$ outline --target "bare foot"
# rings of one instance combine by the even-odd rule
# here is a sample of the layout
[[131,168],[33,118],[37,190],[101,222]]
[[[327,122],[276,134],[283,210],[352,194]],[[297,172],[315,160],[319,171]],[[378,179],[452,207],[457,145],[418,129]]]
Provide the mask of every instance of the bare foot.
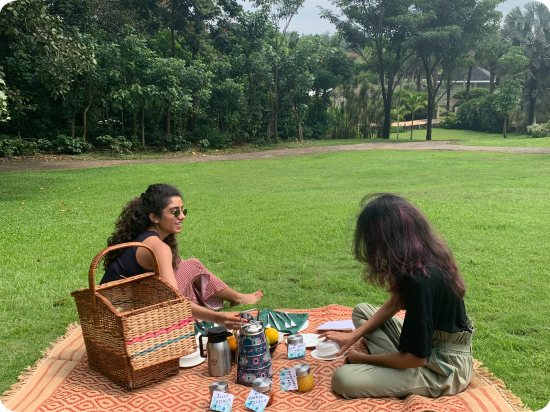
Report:
[[231,303],[231,307],[248,304],[253,304],[259,301],[260,301],[263,296],[263,293],[259,290],[255,292],[250,294],[239,294],[239,297],[235,301]]

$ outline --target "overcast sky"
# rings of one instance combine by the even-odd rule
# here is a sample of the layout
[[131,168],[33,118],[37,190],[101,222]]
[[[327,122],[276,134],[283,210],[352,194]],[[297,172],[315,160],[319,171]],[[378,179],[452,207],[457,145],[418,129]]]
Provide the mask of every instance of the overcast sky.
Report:
[[[289,27],[289,31],[297,31],[301,34],[320,34],[326,32],[335,33],[335,27],[328,21],[320,18],[318,6],[337,11],[329,0],[305,0],[303,8],[299,10],[298,14],[294,16]],[[507,0],[496,8],[505,15],[513,8],[517,6],[522,6],[531,0]],[[252,10],[251,3],[240,0],[246,10]],[[550,7],[550,0],[540,0],[545,4]]]

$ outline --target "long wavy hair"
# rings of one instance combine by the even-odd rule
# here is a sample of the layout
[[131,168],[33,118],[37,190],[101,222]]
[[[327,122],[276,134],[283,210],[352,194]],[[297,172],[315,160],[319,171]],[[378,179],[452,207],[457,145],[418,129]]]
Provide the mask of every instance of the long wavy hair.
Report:
[[458,298],[462,299],[466,291],[465,283],[446,243],[432,228],[425,216],[407,200],[397,195],[388,193],[381,193],[366,196],[360,203],[364,206],[358,217],[354,236],[353,251],[356,259],[364,265],[363,278],[365,282],[384,288],[396,298],[403,309],[406,301],[399,287],[400,280],[406,277],[414,278],[414,272],[420,270],[427,277],[426,267],[438,268],[447,284]]
[[[182,198],[180,191],[175,187],[165,184],[153,184],[148,187],[146,192],[132,200],[124,207],[115,224],[115,230],[107,240],[108,247],[118,244],[135,241],[140,233],[144,233],[152,224],[148,214],[152,213],[161,218],[163,209],[167,207],[172,197],[178,197]],[[174,234],[171,234],[163,240],[171,248],[172,254],[172,266],[175,268],[178,256],[178,248],[177,241]],[[105,257],[104,262],[104,268],[106,269],[123,253],[125,249],[110,251]]]

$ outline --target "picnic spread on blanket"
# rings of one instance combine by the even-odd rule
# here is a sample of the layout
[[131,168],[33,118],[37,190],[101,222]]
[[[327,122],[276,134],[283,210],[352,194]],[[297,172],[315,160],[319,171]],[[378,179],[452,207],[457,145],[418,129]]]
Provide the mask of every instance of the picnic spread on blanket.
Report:
[[[222,380],[227,382],[229,394],[233,395],[233,411],[251,412],[244,405],[252,388],[236,383],[236,368],[234,362],[230,374],[223,377],[213,377],[208,374],[206,361],[194,367],[180,368],[178,374],[146,386],[129,391],[89,367],[81,326],[74,324],[32,371],[23,372],[22,381],[1,401],[9,410],[19,412],[44,411],[166,411],[170,412],[193,411],[209,411],[211,403],[210,386]],[[331,391],[331,377],[336,369],[344,364],[344,358],[328,361],[313,358],[311,354],[315,347],[307,349],[306,358],[299,360],[288,360],[285,343],[283,339],[276,347],[272,355],[272,363],[275,373],[272,383],[274,398],[273,405],[265,409],[285,412],[326,411],[387,411],[398,412],[421,411],[448,412],[520,412],[521,401],[504,388],[503,383],[492,375],[477,362],[475,372],[467,389],[458,395],[429,398],[414,395],[403,399],[393,398],[342,399]],[[299,333],[303,336],[315,334],[317,328],[327,322],[345,320],[351,318],[352,308],[334,305],[324,307],[299,310],[294,309],[284,310],[290,314],[309,314],[307,328]],[[282,390],[280,372],[302,363],[308,363],[316,385],[310,391]],[[353,348],[364,351],[364,346],[360,342]],[[398,313],[399,318],[405,313]]]
[[[192,317],[190,300],[161,278],[156,260],[154,272],[95,286],[95,270],[102,257],[110,251],[131,246],[145,247],[154,255],[153,250],[141,243],[135,242],[108,247],[93,259],[89,272],[89,288],[73,291],[81,326],[59,345],[79,346],[68,360],[63,357],[46,359],[47,368],[38,367],[35,374],[10,396],[7,406],[13,411],[56,410],[159,410],[210,410],[227,412],[237,410],[262,412],[269,407],[279,411],[324,410],[375,410],[383,405],[390,405],[392,410],[445,411],[507,411],[520,411],[521,402],[503,388],[499,381],[478,369],[465,391],[454,395],[428,398],[414,394],[403,398],[377,397],[362,399],[342,399],[331,390],[331,378],[344,361],[338,343],[320,337],[319,333],[328,330],[350,331],[355,328],[351,321],[352,309],[335,305],[317,309],[297,310],[250,309],[239,313],[240,327],[232,331],[211,322],[198,321]],[[361,339],[351,348],[366,353],[367,348]],[[398,321],[406,316],[404,310],[395,315]]]

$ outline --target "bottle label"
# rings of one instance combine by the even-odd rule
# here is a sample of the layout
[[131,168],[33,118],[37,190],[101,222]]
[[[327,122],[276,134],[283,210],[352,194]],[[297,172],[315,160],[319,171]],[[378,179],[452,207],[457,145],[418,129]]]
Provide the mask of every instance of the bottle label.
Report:
[[298,388],[296,373],[295,369],[291,368],[285,368],[279,372],[280,376],[281,386],[282,391],[292,390],[297,390]]
[[229,412],[231,411],[234,398],[234,395],[232,394],[215,391],[214,390],[210,406],[210,409],[214,411],[225,412]]
[[301,343],[297,344],[289,344],[288,347],[288,358],[291,359],[298,359],[305,358],[306,352],[306,347],[305,343]]
[[245,403],[245,407],[253,410],[256,412],[263,412],[266,406],[270,399],[270,397],[263,394],[252,389]]

